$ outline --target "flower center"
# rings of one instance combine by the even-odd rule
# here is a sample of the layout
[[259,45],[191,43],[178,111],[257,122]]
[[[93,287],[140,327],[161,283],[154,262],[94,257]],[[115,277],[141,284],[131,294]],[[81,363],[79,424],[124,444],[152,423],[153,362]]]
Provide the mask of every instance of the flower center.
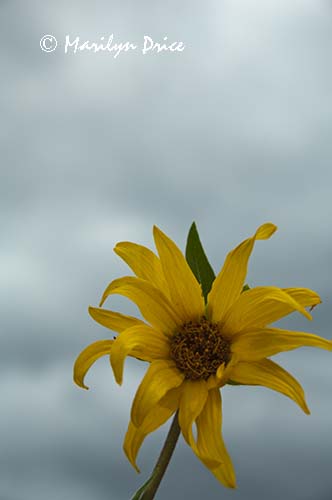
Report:
[[230,359],[230,344],[222,335],[217,324],[210,322],[204,317],[198,322],[194,322],[190,321],[183,324],[180,329],[172,336],[170,352],[172,357],[176,364],[177,368],[185,374],[186,379],[196,380],[201,379],[207,380],[211,374],[215,374],[219,366],[223,363],[227,364]]

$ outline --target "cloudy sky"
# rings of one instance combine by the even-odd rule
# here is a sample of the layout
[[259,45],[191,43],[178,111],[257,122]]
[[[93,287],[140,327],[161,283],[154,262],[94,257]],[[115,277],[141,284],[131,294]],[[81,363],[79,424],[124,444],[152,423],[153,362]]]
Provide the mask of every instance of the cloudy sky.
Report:
[[[78,353],[89,343],[113,334],[91,320],[86,307],[97,304],[104,289],[111,280],[129,272],[112,250],[117,241],[128,240],[152,246],[152,224],[158,225],[183,248],[190,223],[196,219],[207,252],[216,271],[220,270],[226,252],[254,232],[261,223],[272,220],[280,229],[269,242],[258,242],[251,260],[248,282],[254,285],[305,286],[318,291],[324,299],[311,324],[297,315],[282,322],[283,326],[314,332],[331,339],[331,240],[332,4],[327,0],[231,0],[147,2],[101,0],[90,2],[2,0],[0,4],[1,60],[1,151],[0,215],[2,223],[1,266],[1,403],[0,500],[127,500],[146,479],[158,455],[168,425],[147,439],[139,455],[140,476],[130,467],[121,450],[132,398],[147,366],[128,359],[123,387],[116,386],[106,359],[99,360],[86,377],[91,391],[83,391],[72,383],[72,365]],[[289,399],[262,388],[228,387],[224,390],[224,436],[236,468],[239,489],[232,491],[222,488],[181,439],[158,495],[159,500],[172,498],[256,500],[260,499],[325,500],[332,498],[332,442],[331,431],[332,393],[331,354],[304,348],[277,357],[302,382],[312,414],[306,417]],[[99,42],[113,34],[115,43],[130,41],[138,48],[121,54],[64,51],[66,37]],[[185,51],[141,54],[144,34],[156,41],[183,41]],[[137,312],[128,300],[113,297],[106,305],[130,315]],[[46,34],[55,36],[59,44],[53,52],[41,51],[39,40]]]

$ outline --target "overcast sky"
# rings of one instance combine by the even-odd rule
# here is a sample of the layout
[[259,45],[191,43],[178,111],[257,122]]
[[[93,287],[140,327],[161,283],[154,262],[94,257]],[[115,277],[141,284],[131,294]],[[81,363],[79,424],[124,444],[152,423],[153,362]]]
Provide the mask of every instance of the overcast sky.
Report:
[[[1,403],[0,500],[127,500],[147,478],[161,448],[168,425],[147,439],[138,458],[142,473],[138,476],[123,456],[122,445],[133,396],[147,365],[128,359],[123,387],[116,386],[106,358],[97,362],[86,377],[91,391],[83,391],[72,383],[72,365],[79,352],[89,343],[113,335],[88,317],[87,305],[96,305],[109,281],[129,272],[112,250],[117,241],[130,240],[152,247],[152,225],[157,224],[183,248],[191,221],[196,220],[207,252],[217,273],[227,252],[268,220],[280,227],[271,240],[257,243],[250,265],[248,283],[255,285],[306,286],[320,292],[324,303],[315,309],[312,324],[297,315],[282,322],[284,327],[314,332],[331,339],[331,239],[332,5],[328,0],[231,0],[146,2],[99,0],[95,2],[65,1],[50,2],[0,1],[1,108],[0,140],[2,153],[0,193],[2,237],[0,249],[1,281]],[[236,467],[238,490],[225,490],[196,458],[181,438],[157,497],[161,500],[172,498],[258,500],[329,500],[332,493],[332,375],[331,354],[325,351],[304,348],[277,357],[303,384],[312,414],[307,416],[289,399],[263,388],[227,387],[224,391],[224,437]],[[64,52],[65,38],[98,41],[113,34],[115,43],[130,41],[138,47],[114,58],[111,52]],[[144,34],[156,41],[183,41],[184,52],[141,54]],[[106,307],[136,315],[136,308],[123,298],[111,297]],[[56,37],[59,44],[54,52],[41,51],[39,40],[48,33]]]

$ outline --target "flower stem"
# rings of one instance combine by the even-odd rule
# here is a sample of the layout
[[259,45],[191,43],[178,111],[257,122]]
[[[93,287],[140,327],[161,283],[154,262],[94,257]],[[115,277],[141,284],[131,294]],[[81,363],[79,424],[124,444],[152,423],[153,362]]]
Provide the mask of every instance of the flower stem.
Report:
[[152,500],[155,496],[155,495],[169,463],[177,442],[180,432],[180,427],[178,421],[178,412],[176,412],[163,447],[157,462],[152,473],[150,481],[143,494],[140,500]]

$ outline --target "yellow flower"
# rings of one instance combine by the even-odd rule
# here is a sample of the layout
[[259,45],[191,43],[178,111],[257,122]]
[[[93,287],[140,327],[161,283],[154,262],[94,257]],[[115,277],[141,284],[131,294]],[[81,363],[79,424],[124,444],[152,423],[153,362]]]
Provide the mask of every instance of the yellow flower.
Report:
[[[316,335],[270,327],[269,325],[294,311],[302,313],[306,318],[312,319],[305,307],[313,307],[321,302],[317,293],[305,288],[256,287],[242,293],[249,258],[256,240],[266,240],[277,230],[275,225],[267,223],[258,228],[255,234],[244,241],[229,253],[221,270],[215,279],[205,305],[201,288],[179,248],[158,228],[154,227],[154,238],[159,257],[146,247],[128,242],[116,244],[115,251],[131,268],[136,275],[113,280],[105,291],[99,308],[90,307],[89,312],[97,322],[119,334],[115,340],[102,340],[89,345],[77,358],[74,369],[74,381],[85,389],[84,378],[89,368],[100,356],[109,355],[116,382],[122,383],[124,362],[127,355],[151,363],[137,391],[132,405],[130,422],[124,443],[124,450],[130,462],[137,470],[136,457],[145,437],[163,424],[177,411],[182,435],[197,456],[223,485],[230,487],[236,486],[234,469],[221,434],[222,417],[220,388],[230,381],[251,385],[261,385],[277,391],[293,399],[309,415],[302,388],[292,375],[268,358],[278,353],[304,346],[309,346],[332,350],[332,342]],[[100,308],[110,294],[120,294],[130,299],[137,305],[146,321]],[[193,432],[193,423],[197,428],[197,436]]]

